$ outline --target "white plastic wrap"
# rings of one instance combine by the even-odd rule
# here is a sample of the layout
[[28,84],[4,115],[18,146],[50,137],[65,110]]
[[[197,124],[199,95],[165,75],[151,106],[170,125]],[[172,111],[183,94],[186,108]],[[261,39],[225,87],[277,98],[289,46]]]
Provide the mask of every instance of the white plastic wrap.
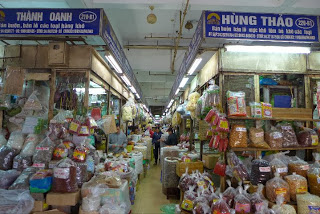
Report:
[[178,161],[178,158],[176,158],[166,157],[164,160],[164,164],[162,173],[163,177],[162,181],[163,183],[164,188],[177,188],[179,184],[179,178],[176,173],[176,165]]
[[29,191],[23,190],[0,190],[0,213],[3,214],[25,214],[30,213],[33,208],[34,204],[34,200],[30,194],[29,195]]
[[119,205],[115,205],[111,203],[106,203],[108,204],[103,205],[99,211],[100,214],[126,214],[126,209],[127,211],[126,204],[123,203]]
[[24,143],[24,136],[21,131],[15,131],[13,132],[12,132],[8,140],[7,145],[8,146],[12,148],[18,150],[16,151],[21,151],[22,148]]
[[140,152],[136,153],[135,152],[132,156],[133,160],[134,158],[135,164],[135,170],[136,174],[140,174],[143,173],[143,154]]
[[101,199],[100,196],[88,196],[82,199],[82,210],[86,212],[89,212],[98,211],[100,208]]
[[137,142],[141,140],[142,136],[143,135],[135,135],[135,134],[131,136],[133,142],[137,143]]
[[146,159],[147,159],[147,147],[145,146],[136,146],[135,145],[134,150],[142,153],[143,154],[143,158]]
[[26,138],[23,149],[22,148],[21,155],[24,156],[32,156],[34,154],[35,150],[36,147],[39,142],[39,136],[35,134],[29,134]]
[[122,111],[122,119],[124,122],[128,122],[133,120],[132,109],[130,106],[123,106]]

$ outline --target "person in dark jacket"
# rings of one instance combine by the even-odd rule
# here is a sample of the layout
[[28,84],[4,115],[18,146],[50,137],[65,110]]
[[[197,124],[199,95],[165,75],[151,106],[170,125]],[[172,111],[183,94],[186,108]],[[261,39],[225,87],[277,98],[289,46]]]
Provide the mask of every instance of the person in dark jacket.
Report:
[[178,143],[178,139],[176,134],[174,132],[173,134],[173,129],[171,128],[170,127],[167,131],[169,135],[167,141],[165,141],[165,144],[169,146],[177,145]]
[[154,165],[157,165],[158,160],[159,156],[160,146],[160,141],[162,133],[159,128],[160,127],[156,127],[155,132],[154,131],[152,139],[152,143],[154,150],[154,155],[155,161]]

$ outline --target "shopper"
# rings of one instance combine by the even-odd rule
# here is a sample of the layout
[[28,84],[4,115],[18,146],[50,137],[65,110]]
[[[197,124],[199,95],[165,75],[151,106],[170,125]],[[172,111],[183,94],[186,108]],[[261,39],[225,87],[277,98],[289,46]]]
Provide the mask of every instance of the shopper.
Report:
[[162,133],[159,128],[160,127],[156,127],[155,132],[154,131],[152,139],[152,143],[154,150],[154,155],[155,161],[154,165],[157,165],[158,160],[159,156],[160,146],[160,141]]
[[108,146],[109,152],[118,153],[119,153],[123,152],[127,145],[127,140],[126,136],[121,130],[119,124],[116,125],[117,132],[109,135],[109,142]]
[[169,135],[167,141],[165,141],[165,144],[169,146],[176,145],[178,144],[178,139],[176,134],[174,132],[173,134],[173,129],[171,128],[170,127],[167,131]]

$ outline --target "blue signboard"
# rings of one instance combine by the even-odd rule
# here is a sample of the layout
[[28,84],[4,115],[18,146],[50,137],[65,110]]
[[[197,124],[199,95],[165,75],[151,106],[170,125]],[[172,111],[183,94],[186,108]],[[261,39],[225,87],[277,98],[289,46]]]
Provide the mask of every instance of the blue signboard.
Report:
[[3,35],[62,35],[64,36],[69,35],[99,35],[99,29],[101,9],[6,9],[0,8],[0,34]]
[[233,12],[221,12],[205,11],[205,37],[209,38],[238,39],[270,41],[304,42],[319,42],[319,22],[317,16],[305,15],[274,14],[243,13]]

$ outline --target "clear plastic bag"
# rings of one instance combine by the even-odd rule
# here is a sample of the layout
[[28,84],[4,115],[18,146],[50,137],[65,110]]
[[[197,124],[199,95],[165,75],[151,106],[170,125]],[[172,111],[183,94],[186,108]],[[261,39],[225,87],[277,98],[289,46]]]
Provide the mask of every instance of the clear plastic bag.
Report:
[[298,175],[295,173],[291,174],[293,175],[289,175],[285,177],[285,181],[289,184],[290,190],[290,196],[291,200],[296,201],[296,195],[299,194],[304,194],[308,192],[308,185],[307,180],[305,177]]
[[100,196],[88,196],[82,199],[82,210],[86,212],[89,212],[98,211],[100,208],[101,199]]
[[19,152],[20,152],[23,146],[24,142],[24,136],[21,131],[15,131],[11,133],[7,143],[7,147],[8,146],[18,151]]
[[276,201],[276,205],[274,205],[273,204],[272,209],[275,213],[276,214],[296,214],[296,211],[293,206],[285,204],[284,203],[284,197],[282,196],[278,196]]
[[311,165],[309,170],[308,173],[308,179],[310,191],[310,193],[315,195],[320,196],[320,153],[313,153],[314,159],[315,159],[315,163]]
[[0,190],[0,213],[5,214],[22,214],[31,213],[32,210],[34,206],[34,200],[30,194],[29,195],[29,191],[23,190]]
[[33,158],[33,163],[42,164],[44,168],[50,162],[54,148],[55,145],[54,144],[50,139],[51,138],[46,137],[43,141],[36,146],[35,152]]
[[281,131],[283,136],[283,142],[282,147],[285,148],[292,148],[299,147],[299,146],[296,135],[292,126],[288,123],[282,123],[277,125]]
[[249,129],[249,133],[250,145],[252,147],[259,148],[270,149],[270,146],[265,142],[264,137],[264,130],[261,128],[255,128],[253,127]]
[[293,174],[295,171],[295,173],[304,177],[307,178],[307,176],[309,168],[309,164],[305,161],[297,157],[294,157],[293,160],[290,161],[288,165],[288,169],[290,174]]
[[186,168],[186,172],[181,176],[179,183],[179,188],[184,192],[188,190],[191,186],[195,185],[195,181],[192,178],[188,173],[188,168]]
[[5,138],[4,134],[0,134],[0,147],[1,147],[7,144],[7,140]]
[[320,197],[318,196],[307,193],[308,194],[297,195],[298,214],[307,214],[320,213]]
[[76,192],[78,189],[77,180],[77,176],[76,163],[74,163],[71,159],[67,158],[66,158],[62,160],[61,160],[53,170],[53,179],[52,190],[53,192],[68,193]]
[[213,203],[211,208],[212,212],[212,213],[227,214],[231,214],[232,212],[231,208],[230,207],[226,202],[221,194],[220,195],[220,199],[214,203]]
[[13,170],[8,170],[6,171],[0,170],[0,189],[8,189],[18,177],[20,174],[20,172],[16,170],[12,169]]
[[281,149],[283,145],[283,137],[282,132],[278,130],[274,127],[272,127],[270,131],[265,133],[265,139],[269,146],[273,149]]
[[236,92],[228,91],[227,94],[228,113],[228,116],[247,116],[246,110],[245,93],[240,91],[241,92]]
[[318,144],[318,137],[317,133],[313,130],[312,129],[304,128],[304,130],[300,131],[297,135],[298,142],[300,146],[305,147],[317,146]]
[[32,167],[25,169],[14,182],[9,188],[10,190],[19,189],[29,190],[29,180],[34,173],[36,173],[37,170],[34,168],[30,168]]
[[262,118],[262,110],[261,103],[254,102],[250,102],[251,112],[251,117],[258,118]]
[[253,185],[257,185],[258,183],[263,184],[265,184],[271,177],[271,168],[269,162],[265,160],[261,159],[256,159],[252,161],[251,175],[250,178],[251,182]]
[[234,200],[235,206],[234,205],[237,214],[250,213],[251,211],[251,203],[249,199],[243,193],[244,190],[241,187],[239,190],[239,194],[236,195]]
[[67,157],[68,155],[68,150],[64,144],[62,143],[59,144],[59,145],[55,147],[53,152],[52,159],[55,160],[60,160]]
[[197,203],[194,208],[193,210],[193,214],[211,214],[211,209],[207,203]]
[[52,184],[52,170],[40,169],[42,170],[38,170],[34,175],[32,175],[29,181],[30,187],[30,192],[35,193],[45,193],[51,190]]
[[17,153],[18,152],[14,149],[8,146],[2,146],[0,149],[0,170],[7,170],[12,168],[13,164],[13,160]]
[[26,156],[19,155],[15,156],[15,157],[13,161],[13,169],[15,169],[19,171],[22,171],[27,168],[31,166],[32,166],[32,156]]
[[75,163],[76,165],[76,173],[77,171],[76,177],[77,183],[79,187],[81,187],[83,183],[87,182],[88,178],[87,163],[77,163],[79,162]]
[[194,202],[196,198],[196,193],[194,192],[195,186],[191,186],[193,187],[189,187],[189,189],[184,193],[184,197],[182,202],[181,204],[181,208],[188,211],[192,211],[194,208]]
[[39,136],[34,134],[30,134],[26,137],[24,146],[20,154],[23,156],[33,156],[36,147],[39,142]]
[[258,184],[258,188],[257,191],[250,196],[251,208],[251,212],[256,213],[256,212],[260,212],[264,209],[264,205],[266,201],[264,197],[262,192],[264,187],[262,184]]
[[290,193],[289,184],[281,178],[280,178],[278,173],[276,173],[274,178],[266,182],[266,195],[270,202],[276,202],[277,196],[281,195],[284,197],[284,201],[286,202],[290,202]]
[[275,175],[275,173],[279,173],[280,176],[283,177],[287,175],[288,173],[288,167],[285,163],[284,164],[280,158],[279,160],[277,153],[274,158],[270,163],[270,164],[272,171],[273,175]]
[[232,148],[243,148],[248,147],[247,140],[247,130],[245,126],[243,125],[233,125],[231,131],[229,141],[231,149]]
[[250,174],[249,176],[248,170],[241,160],[240,160],[234,152],[231,152],[227,153],[227,160],[228,164],[227,169],[229,166],[229,168],[231,171],[231,176],[236,178],[238,181],[242,181],[249,180],[250,178]]
[[234,203],[234,199],[236,195],[236,191],[231,185],[231,181],[229,180],[227,180],[228,188],[223,192],[222,196],[223,198],[226,202],[229,207],[233,207]]
[[42,110],[42,106],[36,94],[37,94],[37,91],[34,91],[29,97],[25,104],[23,108],[25,110],[40,111]]

